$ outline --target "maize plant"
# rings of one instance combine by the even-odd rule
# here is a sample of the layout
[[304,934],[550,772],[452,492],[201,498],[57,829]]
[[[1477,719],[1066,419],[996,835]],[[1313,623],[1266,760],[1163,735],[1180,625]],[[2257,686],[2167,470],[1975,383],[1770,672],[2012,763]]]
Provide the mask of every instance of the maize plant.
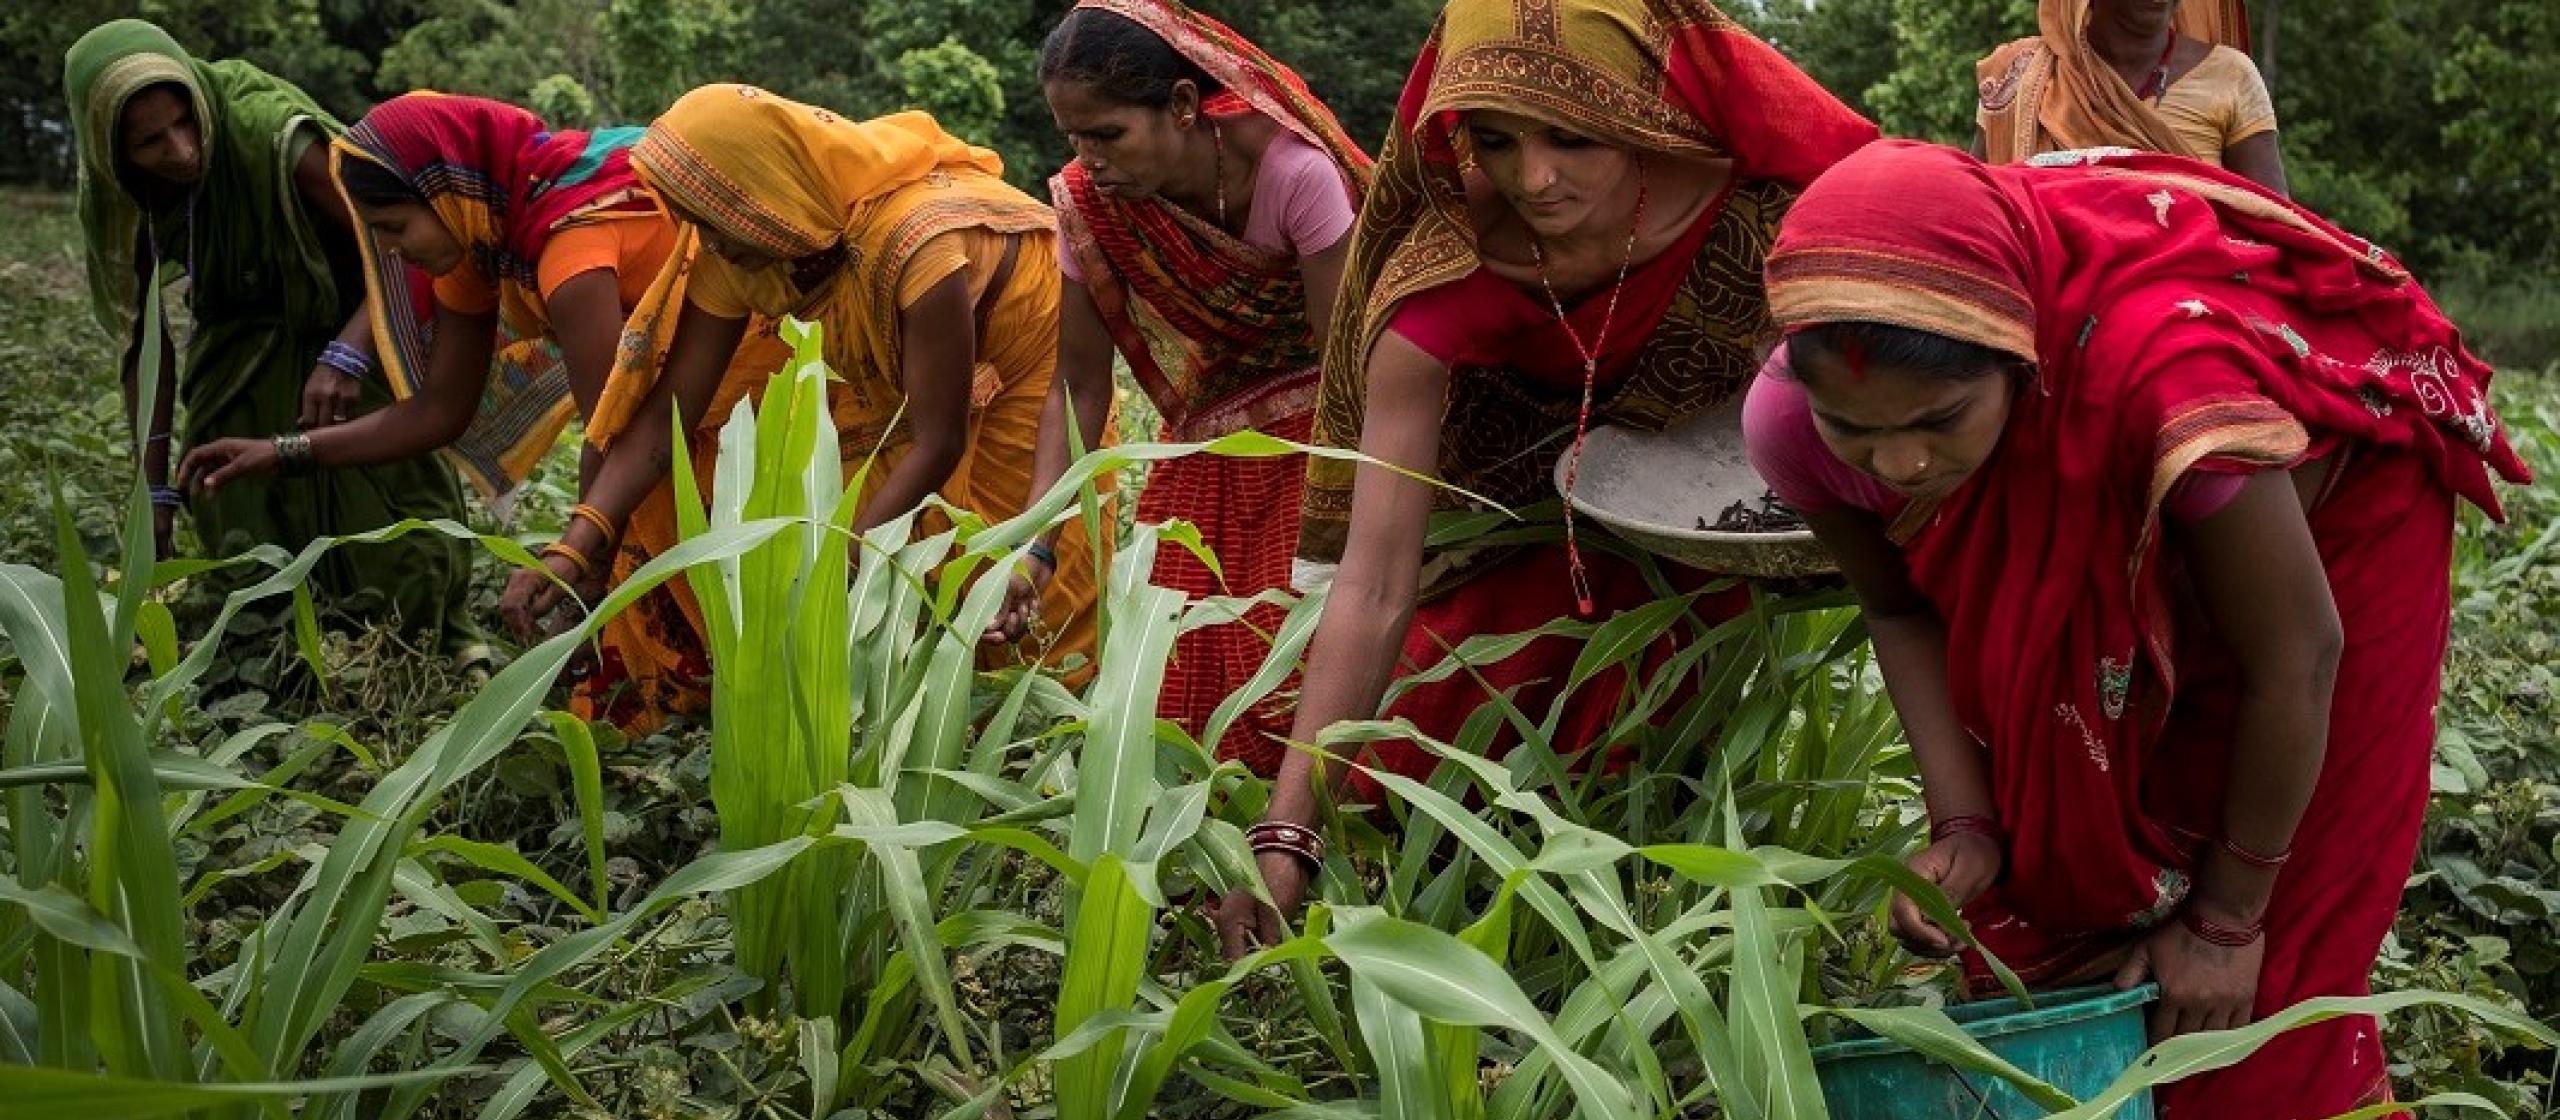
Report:
[[[813,333],[795,325],[793,363],[725,424],[710,503],[678,458],[684,538],[562,634],[526,650],[349,806],[292,784],[322,754],[374,755],[333,728],[257,725],[207,750],[178,750],[169,731],[244,605],[288,595],[312,632],[300,578],[333,542],[231,560],[264,571],[188,649],[151,590],[187,567],[153,565],[142,490],[126,507],[126,570],[103,590],[60,514],[61,575],[0,565],[0,624],[17,662],[1,755],[0,1116],[515,1116],[679,1107],[620,1057],[657,1044],[685,1006],[779,1014],[789,1067],[761,1114],[818,1118],[1048,1116],[1077,1120],[1266,1115],[1313,1118],[1823,1117],[1811,1045],[1849,1022],[1955,1066],[2006,1079],[2057,1116],[2096,1120],[2154,1083],[2235,1062],[2281,1030],[2330,1016],[2433,1006],[2548,1044],[2549,1028],[2480,1001],[2422,991],[2306,1003],[2245,1029],[2165,1042],[2098,1097],[2077,1102],[1990,1054],[1895,979],[1904,964],[1872,943],[1886,893],[1907,890],[1950,929],[1961,919],[1906,869],[1913,768],[1839,596],[1757,596],[1749,613],[1710,623],[1664,580],[1660,601],[1609,619],[1464,639],[1413,679],[1455,679],[1541,636],[1583,643],[1569,688],[1614,687],[1617,717],[1600,744],[1557,744],[1560,705],[1532,712],[1500,690],[1446,743],[1393,720],[1348,722],[1297,748],[1360,767],[1364,743],[1405,739],[1441,759],[1425,781],[1375,770],[1388,804],[1328,820],[1335,843],[1296,934],[1230,965],[1195,901],[1260,887],[1241,830],[1261,813],[1265,786],[1153,713],[1174,635],[1240,617],[1246,602],[1184,598],[1149,582],[1160,549],[1199,545],[1184,525],[1138,526],[1110,560],[1096,673],[1078,690],[1037,666],[981,670],[976,645],[1027,542],[1063,518],[1100,518],[1096,483],[1132,465],[1186,454],[1277,455],[1306,449],[1258,435],[1094,450],[1022,515],[996,525],[954,509],[928,534],[913,515],[857,535]],[[564,665],[623,604],[680,575],[703,607],[718,673],[709,734],[720,845],[617,899],[609,891],[597,736],[543,703]],[[512,748],[553,743],[572,776],[575,849],[544,862],[472,836],[465,784]],[[181,881],[172,840],[285,798],[320,811],[336,829],[326,847]],[[221,968],[202,959],[189,908],[231,876],[271,874],[301,858],[298,879]],[[1289,681],[1324,605],[1320,594],[1270,597],[1285,610],[1260,673],[1211,716],[1206,741]],[[719,936],[627,998],[628,965],[690,905],[720,914]],[[470,969],[413,958],[387,930],[393,907],[449,917]],[[553,900],[563,917],[534,944],[484,910],[493,883]],[[1035,1022],[989,1010],[984,986],[998,968],[1047,986]],[[1539,533],[1480,516],[1440,532]],[[482,537],[502,561],[534,563],[513,541]],[[267,746],[282,757],[253,780],[245,758]],[[466,529],[408,523],[357,539]],[[2401,1108],[2479,1103],[2455,1094]]]

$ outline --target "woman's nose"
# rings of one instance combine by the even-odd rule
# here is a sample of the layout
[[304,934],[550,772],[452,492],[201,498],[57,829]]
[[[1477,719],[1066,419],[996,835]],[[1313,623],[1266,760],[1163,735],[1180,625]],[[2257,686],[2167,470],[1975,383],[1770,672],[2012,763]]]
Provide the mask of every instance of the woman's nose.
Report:
[[1919,482],[1930,474],[1932,455],[1926,442],[1918,439],[1902,438],[1879,441],[1870,456],[1873,473],[1888,482],[1905,485]]
[[1555,162],[1533,153],[1524,154],[1522,165],[1522,185],[1531,194],[1541,193],[1553,187],[1561,177]]

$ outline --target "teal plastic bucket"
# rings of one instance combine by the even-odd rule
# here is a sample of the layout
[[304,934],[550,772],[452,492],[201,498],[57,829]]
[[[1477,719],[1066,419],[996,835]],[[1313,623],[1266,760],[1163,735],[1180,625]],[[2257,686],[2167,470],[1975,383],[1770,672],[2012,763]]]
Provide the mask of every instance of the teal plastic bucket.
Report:
[[[2093,1097],[2122,1074],[2148,1048],[2144,1007],[2158,997],[2153,984],[2121,992],[2103,985],[2039,993],[2031,1010],[2013,998],[1983,1001],[1947,1008],[1948,1015],[1987,1048],[2027,1072],[2083,1101]],[[1923,1057],[1895,1042],[1860,1032],[1813,1050],[1819,1082],[1834,1120],[2026,1120],[2050,1115],[1999,1077],[1958,1070]],[[2112,1113],[2113,1120],[2151,1120],[2155,1113],[2146,1092]]]

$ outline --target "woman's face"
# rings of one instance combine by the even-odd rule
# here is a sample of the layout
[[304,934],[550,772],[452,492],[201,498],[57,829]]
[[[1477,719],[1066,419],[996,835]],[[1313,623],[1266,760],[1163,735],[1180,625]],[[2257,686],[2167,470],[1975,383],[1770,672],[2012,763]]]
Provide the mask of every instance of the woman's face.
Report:
[[364,226],[394,248],[403,259],[437,276],[446,276],[463,266],[467,256],[465,248],[430,207],[422,203],[400,203],[386,206],[357,206],[357,213]]
[[1198,98],[1188,82],[1177,83],[1173,100],[1161,108],[1115,102],[1099,94],[1090,83],[1058,78],[1042,85],[1057,128],[1064,134],[1100,192],[1115,199],[1134,200],[1157,196],[1168,183],[1192,178],[1185,163],[1193,150],[1189,144],[1191,130],[1181,122],[1196,119]]
[[726,262],[743,273],[760,273],[785,263],[783,258],[764,252],[725,233],[716,226],[669,202],[667,209],[675,219],[693,227],[703,249]]
[[2092,23],[2106,22],[2129,30],[2143,30],[2155,35],[2174,18],[2179,0],[2094,0],[2090,9]]
[[130,97],[121,111],[118,124],[118,154],[125,164],[152,178],[179,187],[189,187],[201,180],[206,170],[201,130],[190,99],[180,90],[169,86],[152,86]]
[[1625,150],[1537,118],[1490,110],[1469,110],[1462,115],[1461,130],[1476,165],[1535,234],[1550,239],[1609,228],[1623,229],[1634,204],[1635,157]]
[[1796,367],[1810,404],[1818,434],[1838,458],[1880,480],[1904,496],[1917,500],[1943,497],[1958,487],[1993,454],[2010,413],[2013,380],[2006,365],[1967,375],[1931,373],[1868,364],[1855,369],[1838,354],[1814,352]]

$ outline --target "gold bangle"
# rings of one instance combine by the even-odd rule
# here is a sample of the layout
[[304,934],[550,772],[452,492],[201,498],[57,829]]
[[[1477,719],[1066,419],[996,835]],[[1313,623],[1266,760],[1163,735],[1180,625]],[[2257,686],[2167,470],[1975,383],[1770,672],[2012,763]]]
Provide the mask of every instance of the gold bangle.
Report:
[[608,547],[614,543],[618,535],[616,529],[610,520],[592,505],[580,503],[570,509],[571,517],[576,520],[583,520],[597,529]]
[[577,569],[579,579],[585,579],[593,574],[593,563],[585,554],[561,541],[555,540],[545,545],[539,552],[543,557],[558,556],[568,559]]

